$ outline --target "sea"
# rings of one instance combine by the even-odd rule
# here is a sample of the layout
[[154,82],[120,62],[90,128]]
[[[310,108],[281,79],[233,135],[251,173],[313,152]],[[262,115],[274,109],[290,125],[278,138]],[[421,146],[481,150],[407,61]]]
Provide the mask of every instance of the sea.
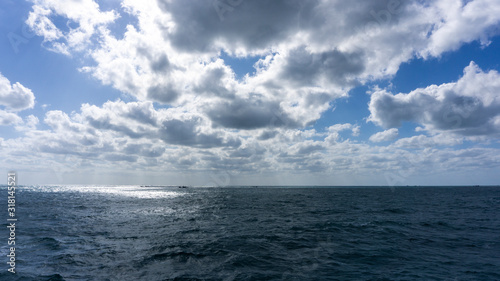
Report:
[[3,225],[0,235],[0,280],[253,280],[500,280],[500,187],[276,187],[196,187],[180,188],[176,186],[53,186],[19,186],[16,191],[15,273],[9,272],[8,243],[7,186],[0,187],[0,202],[5,205]]

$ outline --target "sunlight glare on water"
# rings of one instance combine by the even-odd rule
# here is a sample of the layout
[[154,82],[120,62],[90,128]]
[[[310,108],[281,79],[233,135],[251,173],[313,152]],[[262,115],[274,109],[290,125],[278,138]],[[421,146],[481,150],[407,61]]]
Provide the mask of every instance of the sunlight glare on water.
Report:
[[172,191],[172,187],[145,187],[130,185],[59,185],[48,185],[44,186],[36,186],[22,187],[25,189],[41,192],[70,192],[93,193],[100,193],[112,195],[131,197],[145,199],[174,198],[186,194],[186,192],[178,191]]

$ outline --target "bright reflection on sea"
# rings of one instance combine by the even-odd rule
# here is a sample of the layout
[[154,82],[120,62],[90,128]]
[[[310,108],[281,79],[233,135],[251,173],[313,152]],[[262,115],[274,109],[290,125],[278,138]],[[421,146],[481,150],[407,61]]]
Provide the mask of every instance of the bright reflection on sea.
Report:
[[42,186],[27,186],[21,187],[32,191],[45,192],[71,192],[94,193],[98,193],[121,196],[145,199],[172,198],[184,195],[186,191],[174,190],[174,187],[167,186],[151,187],[147,187],[128,185],[87,185],[44,185]]

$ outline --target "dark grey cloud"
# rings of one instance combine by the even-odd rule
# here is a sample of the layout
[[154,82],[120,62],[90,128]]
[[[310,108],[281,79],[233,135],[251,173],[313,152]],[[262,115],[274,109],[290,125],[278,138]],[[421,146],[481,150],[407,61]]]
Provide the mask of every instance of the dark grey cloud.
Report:
[[355,75],[361,73],[364,69],[364,59],[362,53],[345,53],[337,50],[327,51],[320,53],[310,53],[304,45],[291,51],[280,75],[281,78],[302,86],[307,85],[315,86],[317,83],[318,78],[324,78],[339,84],[344,84],[354,79]]
[[181,1],[170,1],[158,0],[160,7],[165,11],[171,13],[176,24],[176,30],[172,33],[164,33],[180,51],[196,51],[201,52],[214,51],[216,41],[223,40],[230,46],[236,47],[243,46],[250,50],[256,50],[275,45],[287,38],[295,35],[300,31],[306,31],[311,40],[322,42],[326,36],[331,38],[347,36],[374,26],[396,25],[403,15],[404,8],[413,1],[385,0],[380,0],[357,2],[354,9],[352,2],[340,1],[326,1],[312,0],[308,1],[294,0],[269,0],[235,1],[217,0],[213,1],[195,0],[188,3]]
[[305,106],[308,107],[319,105],[322,105],[329,102],[333,99],[331,95],[326,93],[309,93],[305,95]]
[[416,93],[405,99],[386,93],[373,96],[369,106],[372,113],[372,119],[378,124],[386,128],[400,127],[403,121],[417,122],[432,129],[444,131],[452,131],[458,134],[465,135],[479,135],[496,134],[500,132],[500,127],[493,123],[493,118],[500,115],[500,105],[492,105],[486,106],[478,97],[473,97],[461,96],[452,91],[448,91],[447,95],[444,99],[440,100],[435,97],[422,93]]
[[[202,148],[219,147],[237,147],[241,145],[241,141],[237,137],[231,136],[226,137],[218,132],[211,132],[207,133],[202,129],[208,125],[202,122],[203,118],[199,116],[185,120],[177,119],[171,119],[165,120],[162,116],[164,112],[160,112],[156,111],[151,103],[140,103],[134,102],[125,104],[120,101],[116,102],[107,102],[102,109],[94,106],[84,105],[82,109],[85,122],[94,134],[97,131],[111,131],[116,133],[121,136],[127,136],[133,139],[146,139],[155,140],[159,139],[168,144],[179,145]],[[124,153],[137,155],[147,157],[160,157],[164,152],[164,148],[146,146],[140,143],[136,143],[132,142],[122,149]],[[53,123],[60,124],[61,122],[50,121],[53,119],[66,121],[63,124],[65,128],[72,124],[67,117],[56,112],[52,114],[45,120],[49,125]],[[130,120],[138,121],[133,123]],[[162,121],[157,121],[160,117]]]
[[152,105],[148,103],[141,104],[137,103],[129,103],[127,107],[126,108],[126,112],[124,116],[131,119],[143,124],[147,124],[155,126],[157,122],[156,119],[155,115],[155,111]]
[[170,68],[170,63],[167,56],[164,54],[157,59],[158,60],[153,60],[150,65],[152,70],[155,72],[163,73],[167,73]]
[[234,93],[227,89],[222,80],[227,74],[225,69],[222,67],[218,68],[213,68],[204,73],[200,80],[200,82],[194,87],[194,91],[198,93],[202,93],[207,94],[213,96],[217,96],[231,99],[235,97]]
[[92,116],[87,116],[87,120],[90,125],[96,129],[101,130],[109,130],[126,135],[134,139],[146,137],[151,136],[151,131],[141,126],[138,126],[135,131],[128,126],[124,124],[121,125],[113,124],[110,117],[93,118]]
[[500,103],[496,99],[500,90],[497,80],[500,76],[497,71],[483,72],[472,62],[464,71],[464,76],[456,82],[437,86],[433,85],[423,89],[418,89],[407,94],[394,95],[386,91],[378,91],[372,94],[369,107],[371,113],[369,120],[386,128],[400,127],[403,121],[415,122],[424,125],[427,130],[448,131],[464,136],[483,135],[495,135],[500,133]]
[[177,165],[188,167],[193,165],[196,164],[197,161],[193,159],[189,159],[183,158],[185,159],[180,159],[177,163],[179,164]]
[[310,144],[303,146],[298,150],[297,154],[302,155],[306,154],[306,155],[319,151],[325,150],[325,148],[323,145],[317,144]]
[[[214,42],[218,40],[223,40],[234,46],[244,46],[250,49],[256,49],[265,48],[278,43],[286,37],[295,33],[301,21],[308,21],[313,18],[313,10],[319,1],[281,0],[267,1],[263,0],[243,1],[229,12],[225,13],[221,21],[220,13],[214,6],[215,1],[195,0],[188,3],[181,1],[168,1],[159,0],[159,6],[167,12],[171,13],[176,24],[175,33],[164,35],[181,51],[197,51],[202,52],[215,50]],[[303,19],[304,15],[311,18]]]
[[248,130],[269,127],[297,127],[299,123],[291,118],[281,110],[279,103],[270,101],[264,101],[256,96],[256,98],[242,99],[235,99],[230,102],[226,101],[221,102],[214,105],[206,111],[207,116],[211,119],[214,124],[227,128],[244,129]]
[[238,139],[234,139],[226,140],[214,133],[210,134],[201,133],[198,129],[199,120],[195,118],[187,120],[179,120],[175,119],[163,121],[159,130],[159,137],[166,143],[171,144],[204,148],[227,146],[238,147],[242,142]]
[[259,141],[260,140],[266,140],[274,138],[278,133],[277,131],[273,131],[267,130],[263,132],[258,136]]
[[136,48],[137,54],[146,58],[149,62],[149,66],[152,72],[158,74],[163,75],[167,75],[173,70],[185,70],[185,68],[181,66],[173,64],[170,60],[167,54],[162,52],[156,53],[153,50],[141,45]]
[[253,158],[253,159],[257,158],[266,152],[265,148],[258,146],[254,146],[256,147],[247,147],[241,148],[241,147],[230,153],[229,157],[234,157]]
[[147,94],[148,99],[158,102],[166,104],[173,102],[178,98],[179,94],[180,93],[171,86],[173,85],[168,85],[154,86],[149,88]]
[[83,136],[79,141],[79,143],[85,146],[93,146],[97,144],[99,140],[98,139],[97,137],[93,136],[91,137],[87,136]]
[[431,96],[421,93],[416,93],[410,97],[405,99],[399,98],[387,92],[379,92],[372,95],[369,106],[371,113],[372,113],[371,118],[374,122],[386,128],[400,127],[404,121],[418,121],[425,111],[430,109],[428,106],[434,107],[435,98]]
[[500,114],[500,105],[486,106],[479,98],[475,97],[460,96],[453,92],[450,92],[450,94],[446,96],[436,111],[430,113],[430,118],[434,121],[433,126],[437,129],[444,130],[453,129],[457,129],[467,134],[467,131],[471,131],[470,133],[475,134],[480,132],[483,126],[489,123],[490,119],[495,116]]
[[[390,25],[398,25],[400,19],[411,15],[406,14],[406,8],[418,1],[406,0],[374,0],[370,1],[358,1],[355,3],[347,1],[324,1],[314,9],[314,15],[310,15],[317,20],[310,20],[311,24],[307,26],[309,30],[317,30],[317,32],[311,32],[311,40],[321,42],[325,40],[325,35],[329,35],[329,37],[342,37],[351,35],[355,33],[364,33],[375,27],[386,27]],[[336,23],[331,25],[325,25],[327,21]]]

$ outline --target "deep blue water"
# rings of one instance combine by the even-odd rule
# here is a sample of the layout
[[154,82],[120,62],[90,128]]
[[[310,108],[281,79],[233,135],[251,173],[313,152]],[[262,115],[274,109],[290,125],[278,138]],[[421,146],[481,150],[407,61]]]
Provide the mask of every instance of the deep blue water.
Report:
[[[190,188],[126,186],[122,187],[96,186],[41,186],[19,188],[17,195],[17,262],[15,275],[7,272],[7,252],[6,209],[0,243],[3,258],[0,280],[500,280],[500,188],[490,187],[320,188]],[[1,189],[1,202],[6,202],[6,186]]]

